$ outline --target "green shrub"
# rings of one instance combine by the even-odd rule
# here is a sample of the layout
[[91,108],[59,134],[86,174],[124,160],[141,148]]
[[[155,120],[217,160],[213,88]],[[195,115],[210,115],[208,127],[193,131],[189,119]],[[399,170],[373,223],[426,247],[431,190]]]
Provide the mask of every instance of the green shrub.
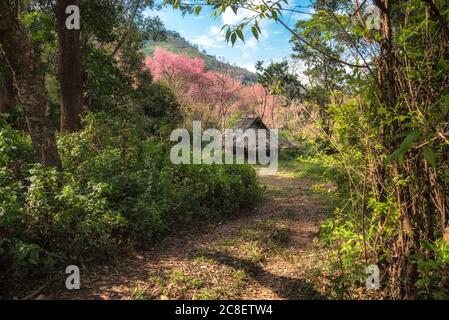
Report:
[[422,241],[421,244],[422,249],[428,254],[417,253],[412,258],[417,265],[418,275],[418,279],[415,285],[418,289],[418,293],[421,298],[429,298],[443,300],[449,299],[449,246],[443,239],[439,239],[434,242]]
[[155,138],[145,131],[144,120],[129,114],[112,117],[100,113],[86,115],[84,130],[76,133],[59,135],[58,144],[64,171],[60,174],[54,169],[32,163],[32,150],[29,138],[5,125],[0,131],[0,193],[0,267],[2,288],[12,286],[15,282],[47,274],[69,263],[85,263],[95,259],[102,259],[130,245],[145,246],[161,237],[177,224],[223,215],[237,214],[254,204],[260,196],[255,171],[248,165],[172,165],[169,159],[170,144]]

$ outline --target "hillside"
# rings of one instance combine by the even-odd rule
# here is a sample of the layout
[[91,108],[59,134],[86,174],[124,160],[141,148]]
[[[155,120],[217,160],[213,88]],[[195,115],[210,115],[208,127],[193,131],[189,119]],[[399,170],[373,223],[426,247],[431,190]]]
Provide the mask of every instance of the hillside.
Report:
[[201,51],[196,45],[192,44],[185,39],[178,33],[173,31],[169,31],[165,41],[158,42],[152,41],[147,41],[144,51],[146,54],[152,56],[155,48],[160,47],[176,54],[184,54],[193,57],[200,57],[205,61],[206,67],[210,70],[222,72],[227,72],[234,78],[242,78],[242,83],[252,83],[256,81],[256,74],[245,69],[220,60],[216,57],[207,53],[205,50]]

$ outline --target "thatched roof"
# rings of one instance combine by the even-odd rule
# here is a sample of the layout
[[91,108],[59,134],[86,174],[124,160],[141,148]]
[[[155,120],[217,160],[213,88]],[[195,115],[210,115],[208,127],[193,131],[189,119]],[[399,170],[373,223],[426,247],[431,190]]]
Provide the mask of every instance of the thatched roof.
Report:
[[[243,118],[238,121],[231,129],[234,130],[241,130],[244,132],[248,129],[264,129],[269,130],[269,129],[259,117],[246,117],[248,118]],[[286,139],[279,136],[278,137],[278,145],[280,149],[296,149],[297,145],[294,143]],[[269,131],[268,133],[267,140],[267,145],[269,145],[270,141]]]
[[298,146],[294,143],[282,137],[278,137],[278,145],[280,149],[296,149]]
[[250,117],[246,118],[243,118],[238,121],[231,129],[240,129],[244,131],[250,128],[259,129],[267,129],[268,131],[268,128],[259,117]]

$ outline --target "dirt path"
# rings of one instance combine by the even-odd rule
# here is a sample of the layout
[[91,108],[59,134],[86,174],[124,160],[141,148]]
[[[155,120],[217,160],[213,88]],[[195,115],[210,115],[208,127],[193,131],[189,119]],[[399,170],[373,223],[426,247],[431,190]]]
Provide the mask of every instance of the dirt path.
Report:
[[313,244],[319,230],[319,225],[329,210],[329,199],[321,193],[315,192],[313,187],[317,181],[294,177],[282,172],[275,176],[264,176],[259,178],[265,189],[262,203],[248,215],[204,228],[201,231],[167,238],[150,251],[140,252],[90,272],[81,271],[81,289],[74,291],[65,290],[52,297],[64,299],[311,299],[322,299],[316,285],[310,281],[316,259],[322,259]]

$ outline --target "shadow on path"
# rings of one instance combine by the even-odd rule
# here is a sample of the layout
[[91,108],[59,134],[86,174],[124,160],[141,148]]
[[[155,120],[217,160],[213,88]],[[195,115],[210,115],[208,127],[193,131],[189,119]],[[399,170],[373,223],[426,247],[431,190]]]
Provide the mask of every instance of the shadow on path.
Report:
[[263,286],[276,293],[280,298],[292,300],[314,299],[319,300],[325,299],[313,286],[313,285],[300,279],[281,276],[273,274],[265,270],[258,264],[250,260],[235,257],[220,251],[215,251],[207,250],[201,252],[201,256],[214,260],[218,263],[231,267],[235,269],[240,269],[244,270],[246,274]]

